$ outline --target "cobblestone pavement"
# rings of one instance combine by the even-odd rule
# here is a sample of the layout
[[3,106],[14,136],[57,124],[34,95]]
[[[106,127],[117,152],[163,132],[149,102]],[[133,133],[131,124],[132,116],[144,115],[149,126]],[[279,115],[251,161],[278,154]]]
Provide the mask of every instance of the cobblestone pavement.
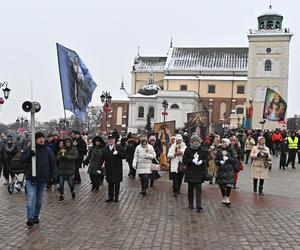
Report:
[[124,180],[121,187],[120,202],[108,204],[103,201],[107,198],[107,184],[97,193],[91,193],[88,177],[85,173],[86,169],[82,169],[83,183],[76,187],[76,200],[73,201],[67,187],[66,198],[63,203],[58,203],[58,192],[53,190],[46,191],[45,203],[40,216],[40,223],[29,230],[25,224],[25,193],[8,194],[1,178],[0,189],[0,219],[1,223],[0,232],[0,249],[300,249],[300,163],[295,170],[290,168],[284,171],[277,169],[277,159],[274,159],[270,178],[265,185],[265,196],[260,196],[251,192],[250,165],[246,167],[244,171],[240,173],[238,189],[232,193],[232,207],[224,207],[220,201],[221,197],[216,185],[203,184],[203,210],[200,214],[187,208],[186,185],[185,183],[178,198],[174,198],[171,193],[171,184],[168,180],[166,172],[160,180],[155,182],[154,186],[144,198],[139,194],[140,188],[139,179],[131,180],[126,177],[126,169],[124,173]]

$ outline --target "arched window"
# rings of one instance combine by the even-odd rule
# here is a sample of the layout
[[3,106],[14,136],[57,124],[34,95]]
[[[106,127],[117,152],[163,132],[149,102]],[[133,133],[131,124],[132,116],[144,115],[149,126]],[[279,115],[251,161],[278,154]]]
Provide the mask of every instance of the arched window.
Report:
[[224,119],[224,113],[226,113],[226,103],[225,102],[221,102],[220,105],[220,118],[218,119]]
[[272,64],[271,60],[266,60],[265,63],[265,71],[272,71]]
[[275,29],[281,29],[281,25],[280,21],[276,21],[275,25]]
[[116,124],[117,125],[122,125],[122,116],[123,110],[121,106],[120,105],[117,109]]
[[172,104],[170,108],[173,109],[179,109],[179,106],[176,104]]
[[139,107],[138,110],[138,118],[144,118],[144,107]]
[[148,115],[152,118],[154,118],[154,107],[150,106],[152,107],[149,107]]
[[273,26],[273,22],[274,21],[270,20],[268,21],[267,22],[267,26],[266,24],[267,28],[268,29],[273,29],[274,25]]
[[265,28],[264,25],[265,27],[264,21],[261,21],[259,24],[259,29],[264,29]]

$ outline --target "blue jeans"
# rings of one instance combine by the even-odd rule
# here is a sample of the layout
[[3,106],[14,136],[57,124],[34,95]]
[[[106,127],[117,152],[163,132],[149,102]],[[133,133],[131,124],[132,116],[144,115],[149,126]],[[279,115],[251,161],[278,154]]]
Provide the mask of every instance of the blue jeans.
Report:
[[44,192],[46,185],[46,181],[44,182],[40,182],[36,184],[34,184],[30,181],[27,181],[26,183],[27,199],[27,219],[33,219],[33,217],[37,217],[39,216],[43,201]]
[[64,176],[60,175],[59,178],[59,184],[60,188],[59,190],[61,195],[65,194],[64,193],[64,185],[65,179],[67,180],[71,191],[71,194],[74,190],[74,184],[73,177],[72,175],[68,176]]

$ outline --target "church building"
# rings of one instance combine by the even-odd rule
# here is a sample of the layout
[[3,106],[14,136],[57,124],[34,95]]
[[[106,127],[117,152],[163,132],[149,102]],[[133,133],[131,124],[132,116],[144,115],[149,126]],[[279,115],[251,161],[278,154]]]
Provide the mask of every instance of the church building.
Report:
[[[261,128],[265,92],[267,87],[271,88],[279,93],[287,103],[289,59],[289,45],[292,35],[289,29],[282,26],[283,16],[273,11],[271,5],[269,10],[258,17],[258,25],[256,29],[249,29],[248,39],[249,47],[176,47],[171,43],[167,55],[158,57],[136,55],[132,69],[131,96],[135,95],[148,83],[150,74],[154,76],[154,83],[163,91],[165,98],[166,91],[182,91],[194,91],[198,96],[198,105],[191,110],[210,110],[213,127],[220,127],[229,126],[234,127],[241,126],[249,100],[253,102],[253,128]],[[129,108],[129,112],[136,112],[136,118],[141,107],[145,110],[150,105],[145,102],[139,102],[139,107]],[[266,121],[263,127],[273,129],[282,125],[277,122]],[[177,99],[179,103],[174,102],[174,97],[172,102],[177,107],[183,107],[185,102],[182,98]],[[168,120],[173,120],[177,117],[168,117]],[[160,109],[154,111],[160,113]],[[146,124],[146,114],[144,120]]]

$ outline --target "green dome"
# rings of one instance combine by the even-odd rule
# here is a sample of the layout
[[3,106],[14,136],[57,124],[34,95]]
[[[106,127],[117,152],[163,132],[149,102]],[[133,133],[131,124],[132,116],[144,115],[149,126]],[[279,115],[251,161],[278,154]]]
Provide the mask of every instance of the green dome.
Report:
[[282,24],[283,16],[272,10],[271,6],[270,5],[270,9],[267,11],[258,16],[258,29],[263,30],[267,30],[282,29]]

